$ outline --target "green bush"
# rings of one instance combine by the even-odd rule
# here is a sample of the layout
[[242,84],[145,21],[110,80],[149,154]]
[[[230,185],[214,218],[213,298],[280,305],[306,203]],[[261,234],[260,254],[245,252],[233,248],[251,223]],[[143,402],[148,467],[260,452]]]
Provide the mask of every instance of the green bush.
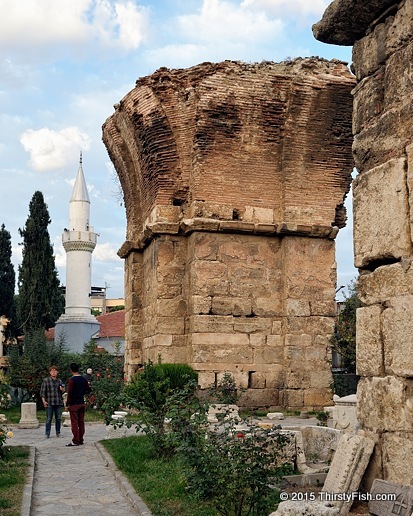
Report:
[[138,373],[132,382],[124,387],[123,402],[126,406],[138,410],[138,419],[137,428],[143,430],[150,438],[159,456],[171,455],[174,451],[174,441],[168,432],[166,419],[171,406],[171,401],[178,392],[186,401],[195,393],[197,374],[189,366],[182,364],[154,364],[149,360],[143,367],[142,372]]
[[358,375],[354,374],[338,373],[333,373],[333,384],[332,388],[334,393],[339,396],[342,397],[357,393],[357,385],[360,378]]
[[189,432],[186,438],[182,439],[179,451],[187,477],[189,491],[201,499],[209,500],[217,509],[220,514],[232,516],[269,514],[279,501],[277,486],[286,470],[283,460],[284,448],[289,441],[287,436],[274,429],[264,429],[245,422],[246,430],[240,431],[236,429],[237,420],[228,419],[208,431],[195,423],[193,436]]
[[223,376],[217,384],[212,386],[209,390],[209,394],[210,402],[213,402],[227,404],[236,404],[239,398],[239,394],[237,388],[235,380],[232,374],[228,372],[224,372]]
[[93,370],[91,384],[92,390],[90,398],[91,400],[90,404],[102,410],[105,415],[106,420],[109,421],[114,410],[118,409],[121,402],[121,396],[125,385],[124,370],[124,357],[119,355],[119,350],[115,344],[115,354],[96,349],[96,342],[92,339],[89,343],[85,344],[83,353],[80,356],[81,370],[84,374],[89,367]]

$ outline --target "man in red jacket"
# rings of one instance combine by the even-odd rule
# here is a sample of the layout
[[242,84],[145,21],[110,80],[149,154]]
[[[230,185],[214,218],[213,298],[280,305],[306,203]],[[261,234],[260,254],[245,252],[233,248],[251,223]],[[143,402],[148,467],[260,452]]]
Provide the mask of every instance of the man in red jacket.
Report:
[[91,390],[88,381],[84,377],[79,374],[79,365],[74,362],[70,364],[70,370],[73,376],[69,380],[68,384],[66,404],[70,414],[71,424],[71,428],[73,436],[72,441],[66,445],[67,447],[83,445],[83,439],[85,431],[84,419],[86,406],[84,396]]

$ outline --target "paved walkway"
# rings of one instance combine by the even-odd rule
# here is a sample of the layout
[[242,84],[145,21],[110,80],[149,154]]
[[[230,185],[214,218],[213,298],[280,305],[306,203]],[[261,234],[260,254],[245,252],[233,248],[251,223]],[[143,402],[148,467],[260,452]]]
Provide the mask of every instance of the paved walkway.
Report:
[[[62,436],[58,439],[53,433],[53,426],[51,437],[47,440],[44,434],[44,423],[38,429],[19,429],[16,424],[12,428],[14,436],[6,443],[10,445],[28,445],[31,449],[31,469],[25,490],[21,516],[44,516],[57,515],[100,516],[151,515],[150,511],[133,489],[127,480],[117,468],[110,456],[99,441],[105,440],[108,428],[102,423],[90,423],[86,425],[84,446],[66,447],[72,436],[70,427],[62,427]],[[279,423],[283,426],[304,425],[317,425],[316,418],[305,419],[288,417],[284,420],[271,423]],[[130,428],[127,435],[135,435],[135,430]],[[269,421],[261,417],[261,421]]]
[[[37,429],[19,429],[16,424],[12,429],[14,436],[6,444],[11,445],[29,445],[31,449],[31,470],[23,498],[22,516],[59,515],[99,516],[150,515],[150,511],[117,468],[99,441],[105,439],[107,430],[104,424],[92,423],[86,425],[85,445],[76,447],[66,447],[72,435],[69,427],[62,427],[62,435],[59,439],[52,434],[48,440],[44,435],[44,423]],[[135,430],[130,430],[133,436]]]

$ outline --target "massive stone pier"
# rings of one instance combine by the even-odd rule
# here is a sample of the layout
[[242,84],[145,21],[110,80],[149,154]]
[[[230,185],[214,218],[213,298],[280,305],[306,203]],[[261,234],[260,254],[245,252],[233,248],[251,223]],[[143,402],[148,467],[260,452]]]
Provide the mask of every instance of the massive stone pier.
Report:
[[127,372],[130,377],[143,361],[186,362],[198,370],[200,384],[204,389],[217,381],[226,370],[232,373],[240,386],[247,388],[242,400],[243,405],[317,409],[331,402],[330,339],[334,326],[336,274],[334,238],[347,219],[343,203],[350,186],[353,163],[351,153],[351,119],[353,78],[343,62],[311,58],[279,63],[246,64],[239,62],[204,63],[185,70],[162,69],[137,81],[136,87],[123,98],[103,126],[103,138],[122,185],[127,217],[127,238],[119,253],[125,260]]
[[376,477],[407,485],[413,485],[413,273],[413,78],[412,72],[413,40],[413,0],[396,2],[392,0],[337,0],[329,6],[322,20],[313,29],[316,37],[325,42],[353,46],[353,67],[358,83],[354,91],[354,105],[353,124],[354,136],[353,153],[359,174],[354,183],[354,242],[355,264],[359,269],[358,291],[365,306],[357,310],[357,370],[362,377],[358,389],[358,419],[366,433],[377,441],[369,473],[369,481]]

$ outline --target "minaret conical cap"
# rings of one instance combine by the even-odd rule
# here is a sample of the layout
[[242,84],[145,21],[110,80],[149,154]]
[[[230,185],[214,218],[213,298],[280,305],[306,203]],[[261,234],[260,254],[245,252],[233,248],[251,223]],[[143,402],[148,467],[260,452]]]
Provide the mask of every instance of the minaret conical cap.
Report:
[[87,188],[82,167],[82,152],[80,156],[79,168],[73,189],[71,198],[69,202],[76,201],[81,201],[90,202]]

